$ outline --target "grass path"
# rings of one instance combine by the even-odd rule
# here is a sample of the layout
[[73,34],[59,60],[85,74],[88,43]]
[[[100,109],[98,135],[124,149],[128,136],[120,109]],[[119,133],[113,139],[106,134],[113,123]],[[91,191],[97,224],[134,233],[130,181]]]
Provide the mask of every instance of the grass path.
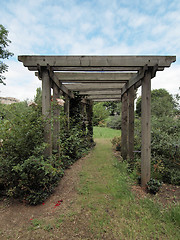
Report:
[[[126,165],[116,160],[112,152],[112,147],[109,139],[99,138],[96,141],[96,146],[89,155],[75,163],[67,172],[56,192],[43,206],[31,207],[25,207],[24,212],[24,218],[28,218],[23,222],[14,224],[12,229],[8,232],[8,225],[4,228],[0,229],[1,239],[31,239],[35,240],[38,239],[81,240],[100,239],[114,240],[155,239],[174,240],[179,239],[180,233],[177,223],[177,217],[174,212],[169,213],[167,210],[156,204],[152,200],[146,199],[137,199],[130,190],[132,181],[126,172]],[[51,207],[53,203],[61,199],[63,200],[62,204],[56,208]],[[9,208],[9,217],[14,208]],[[33,212],[33,218],[30,222],[29,218]],[[20,212],[16,211],[17,219]],[[4,207],[3,212],[7,211]]]

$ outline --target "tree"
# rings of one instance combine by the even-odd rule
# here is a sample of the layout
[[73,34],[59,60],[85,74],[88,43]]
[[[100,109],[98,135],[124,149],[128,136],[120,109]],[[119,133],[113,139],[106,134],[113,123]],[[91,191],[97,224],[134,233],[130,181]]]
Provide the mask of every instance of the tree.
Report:
[[[8,48],[6,47],[10,45],[8,44],[12,42],[7,38],[8,36],[8,32],[4,26],[0,24],[0,59],[7,59],[12,56],[13,56],[13,53],[9,52],[6,48]],[[5,78],[2,74],[6,72],[8,70],[8,66],[0,60],[0,83],[6,84],[4,82]]]
[[[167,90],[163,89],[156,89],[151,91],[151,114],[157,117],[165,116],[169,116],[174,115],[175,111],[177,111],[176,107],[177,108],[175,99],[173,97]],[[141,98],[140,96],[137,100],[136,107],[136,112],[138,116],[141,116]]]

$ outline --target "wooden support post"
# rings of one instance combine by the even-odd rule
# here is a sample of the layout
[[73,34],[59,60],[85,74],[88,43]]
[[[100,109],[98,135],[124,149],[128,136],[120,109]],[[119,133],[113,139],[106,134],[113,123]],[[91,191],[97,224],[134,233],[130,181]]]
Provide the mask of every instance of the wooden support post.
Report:
[[45,121],[44,134],[44,140],[48,145],[44,153],[45,157],[50,157],[52,154],[52,147],[51,130],[51,82],[49,76],[48,70],[45,68],[43,68],[41,69],[42,73],[42,113]]
[[93,124],[92,120],[93,116],[93,102],[91,101],[88,102],[90,103],[86,105],[86,109],[87,115],[88,127],[87,125],[88,132],[87,134],[90,139],[91,142],[95,142],[93,140]]
[[86,123],[85,125],[86,118],[85,113],[86,115],[86,104],[81,102],[81,107],[82,121],[82,129],[84,137],[86,134]]
[[129,159],[133,159],[134,157],[134,86],[132,86],[128,91],[128,155]]
[[144,189],[145,188],[147,183],[150,179],[150,169],[151,149],[151,72],[149,69],[145,74],[144,78],[142,81],[142,94],[141,113],[141,137],[142,141],[141,146],[141,185]]
[[53,150],[55,150],[58,154],[59,152],[59,146],[60,148],[59,142],[60,126],[60,118],[59,120],[60,114],[60,107],[57,103],[57,100],[60,96],[60,90],[56,84],[54,82],[53,85]]
[[121,118],[122,116],[121,131],[121,154],[123,159],[125,160],[127,157],[127,118],[128,108],[127,93],[124,93],[122,96],[122,114]]
[[69,118],[70,104],[70,102],[69,97],[66,93],[65,98],[64,111],[66,116],[67,124],[66,126],[68,131],[69,131]]

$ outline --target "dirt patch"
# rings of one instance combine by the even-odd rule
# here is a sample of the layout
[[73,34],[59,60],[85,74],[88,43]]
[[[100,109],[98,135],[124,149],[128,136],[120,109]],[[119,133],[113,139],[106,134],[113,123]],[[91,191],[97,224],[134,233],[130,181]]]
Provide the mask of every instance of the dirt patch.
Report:
[[[34,219],[38,219],[40,218],[44,220],[53,218],[57,216],[57,217],[66,213],[66,214],[72,210],[72,206],[76,200],[77,192],[77,187],[79,180],[79,174],[81,170],[83,165],[83,161],[88,157],[82,158],[73,164],[71,168],[66,170],[64,175],[59,184],[50,198],[46,200],[43,204],[35,206],[29,206],[19,202],[15,200],[10,200],[5,198],[0,201],[0,233],[1,239],[24,239],[20,238],[21,232],[29,226]],[[30,238],[26,236],[26,239],[32,239],[30,236]],[[15,235],[20,236],[16,238]],[[36,239],[41,239],[40,237]],[[75,210],[78,211],[78,209]]]
[[154,195],[149,193],[145,191],[138,185],[134,185],[132,186],[132,190],[135,194],[137,198],[142,199],[140,198],[145,198],[147,197],[160,203],[165,207],[168,207],[172,205],[173,204],[178,204],[176,203],[180,202],[180,186],[169,185],[167,184],[163,184],[159,191],[159,192]]

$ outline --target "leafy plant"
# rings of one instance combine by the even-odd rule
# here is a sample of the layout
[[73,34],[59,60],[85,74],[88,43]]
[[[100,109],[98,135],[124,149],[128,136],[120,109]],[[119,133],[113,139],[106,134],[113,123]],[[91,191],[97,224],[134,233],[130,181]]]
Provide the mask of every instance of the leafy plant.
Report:
[[150,193],[155,194],[158,192],[162,184],[160,183],[161,182],[155,179],[153,179],[151,178],[149,182],[147,184],[147,188]]

